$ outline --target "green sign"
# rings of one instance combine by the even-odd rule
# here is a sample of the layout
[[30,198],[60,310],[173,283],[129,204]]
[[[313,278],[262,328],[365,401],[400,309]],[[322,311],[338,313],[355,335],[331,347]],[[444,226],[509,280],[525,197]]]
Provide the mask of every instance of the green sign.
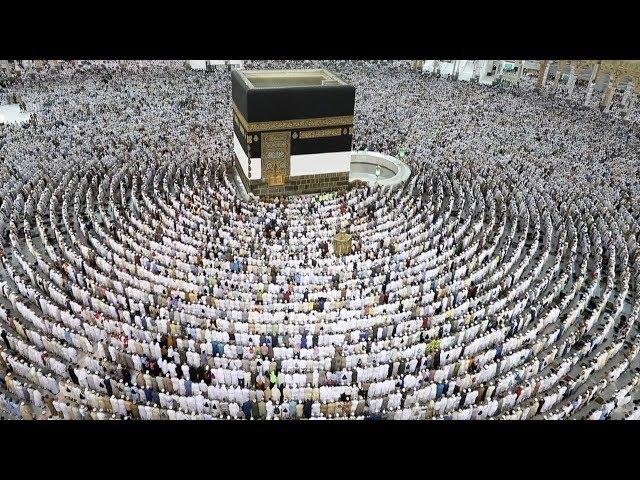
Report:
[[400,158],[401,156],[401,158],[405,156],[405,150],[403,149],[399,149],[399,153],[398,154]]

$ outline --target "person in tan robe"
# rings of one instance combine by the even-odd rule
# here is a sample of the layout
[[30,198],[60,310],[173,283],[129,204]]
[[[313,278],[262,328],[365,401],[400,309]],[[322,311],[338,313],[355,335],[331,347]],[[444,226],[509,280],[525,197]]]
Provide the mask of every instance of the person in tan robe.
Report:
[[24,402],[22,402],[19,408],[21,415],[24,420],[34,420],[33,414],[31,409],[29,405],[28,405]]
[[152,420],[160,420],[161,418],[160,414],[160,410],[157,405],[153,404],[155,405],[151,408],[151,412],[152,414],[151,416]]
[[131,405],[130,409],[132,417],[137,420],[141,419],[138,406],[136,403],[130,401]]
[[47,410],[48,410],[50,418],[51,417],[58,416],[58,412],[56,411],[54,406],[53,404],[53,400],[49,395],[45,395],[43,399],[43,401],[45,404]]
[[169,394],[173,394],[174,392],[173,384],[169,375],[169,373],[167,373],[163,379],[163,384],[164,388]]
[[139,388],[145,388],[145,384],[144,377],[142,372],[138,371],[138,372],[136,375],[136,383]]

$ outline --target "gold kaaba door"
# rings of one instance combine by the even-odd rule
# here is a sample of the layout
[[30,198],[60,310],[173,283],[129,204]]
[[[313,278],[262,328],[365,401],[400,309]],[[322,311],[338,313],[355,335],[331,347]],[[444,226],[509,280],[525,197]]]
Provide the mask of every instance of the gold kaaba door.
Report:
[[276,186],[283,185],[290,174],[290,146],[291,138],[289,130],[280,132],[266,132],[261,134],[261,161],[262,179],[270,186]]

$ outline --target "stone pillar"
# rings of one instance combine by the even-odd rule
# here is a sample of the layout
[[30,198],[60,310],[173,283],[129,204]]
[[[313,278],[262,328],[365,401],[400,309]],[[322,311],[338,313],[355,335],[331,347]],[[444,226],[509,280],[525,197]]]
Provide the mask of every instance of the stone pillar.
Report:
[[589,106],[591,101],[591,98],[593,93],[595,82],[590,82],[587,89],[585,101],[584,105],[587,106]]
[[621,103],[626,108],[630,102],[632,93],[633,93],[634,87],[633,83],[629,80],[625,88]]
[[611,107],[617,84],[617,78],[614,74],[610,73],[608,83],[604,91],[602,99],[603,112],[609,112]]
[[562,67],[559,63],[556,67],[555,78],[554,77],[553,89],[554,93],[556,91],[559,85],[559,81],[562,74]]
[[627,118],[633,109],[636,100],[636,96],[633,91],[631,91],[627,105],[624,112],[624,117]]
[[584,106],[589,106],[591,102],[591,99],[597,76],[600,64],[596,62],[592,67],[589,83],[587,90]]
[[577,73],[576,68],[574,64],[571,64],[570,68],[570,72],[568,82],[568,94],[569,98],[572,94],[577,80]]
[[537,86],[539,90],[544,91],[544,86],[546,82],[549,70],[550,63],[547,59],[541,62],[538,73],[538,79]]
[[550,68],[550,63],[548,62],[545,67],[542,80],[543,88],[544,90],[544,85],[545,85],[549,74]]
[[614,84],[610,84],[607,90],[606,94],[604,98],[604,110],[605,112],[609,112],[611,108],[613,99],[616,89]]
[[614,90],[613,86],[609,85],[609,86],[605,91],[602,101],[603,109],[604,112],[609,112],[611,107],[614,91]]
[[599,102],[599,103],[595,106],[604,108],[606,101],[607,98],[609,94],[611,84],[610,79],[604,84],[604,87]]

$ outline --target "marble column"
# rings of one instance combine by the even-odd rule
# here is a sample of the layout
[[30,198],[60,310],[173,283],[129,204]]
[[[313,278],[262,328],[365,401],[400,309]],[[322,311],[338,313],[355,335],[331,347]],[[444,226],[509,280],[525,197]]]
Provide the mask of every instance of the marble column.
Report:
[[518,67],[518,71],[516,81],[516,85],[520,86],[522,82],[521,81],[521,80],[523,76],[524,64],[524,60],[520,60],[520,63]]
[[634,85],[630,80],[626,85],[624,93],[621,102],[624,107],[627,107],[631,99],[631,95],[632,95],[634,89]]
[[548,74],[549,74],[550,62],[545,60],[541,66],[542,72],[541,77],[540,74],[540,70],[539,73],[539,79],[538,86],[541,91],[544,91],[545,84],[547,80]]
[[585,106],[589,106],[590,105],[593,92],[595,84],[595,82],[590,82],[587,89],[585,101]]
[[584,105],[589,107],[591,100],[595,84],[597,78],[597,74],[599,69],[599,63],[596,63],[592,68],[588,86]]
[[570,71],[567,88],[568,86],[568,94],[569,98],[572,94],[577,80],[577,74],[575,65],[571,65],[570,67]]
[[632,92],[630,94],[629,100],[624,112],[624,117],[627,118],[633,109],[636,101],[637,96]]
[[608,113],[611,109],[612,104],[616,89],[612,86],[611,85],[609,93],[606,98],[605,101],[604,111]]
[[611,107],[616,85],[615,79],[610,78],[607,86],[603,95],[603,111],[609,112]]

